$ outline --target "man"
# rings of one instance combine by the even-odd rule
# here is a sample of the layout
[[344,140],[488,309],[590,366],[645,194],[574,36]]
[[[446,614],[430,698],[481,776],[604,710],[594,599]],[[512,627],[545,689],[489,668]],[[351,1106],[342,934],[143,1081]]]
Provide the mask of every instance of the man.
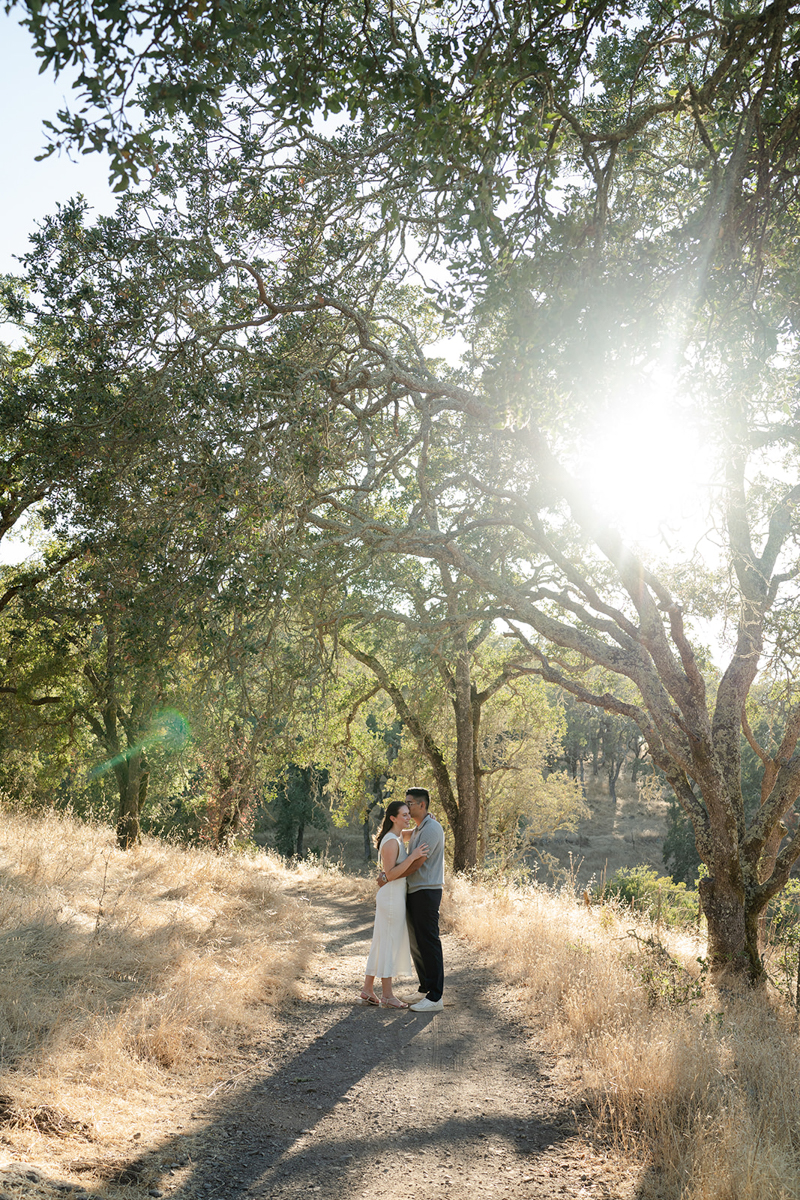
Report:
[[422,844],[427,844],[428,850],[427,856],[418,869],[408,875],[406,905],[411,955],[419,980],[418,998],[410,1006],[413,1011],[434,1012],[443,1010],[444,970],[442,948],[439,931],[439,913],[444,882],[444,832],[442,827],[429,812],[430,797],[427,788],[413,787],[407,790],[405,799],[410,815],[417,826],[409,842],[409,853]]

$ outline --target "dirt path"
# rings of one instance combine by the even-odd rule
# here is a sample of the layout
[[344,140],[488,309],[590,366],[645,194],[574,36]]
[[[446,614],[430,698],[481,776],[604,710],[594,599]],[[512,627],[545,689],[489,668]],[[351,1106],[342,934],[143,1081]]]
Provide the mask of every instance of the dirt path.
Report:
[[637,1193],[632,1180],[592,1145],[581,1125],[579,1083],[516,1019],[512,1000],[465,944],[446,934],[447,1008],[436,1016],[356,1006],[371,933],[371,905],[327,895],[318,889],[297,889],[320,926],[324,945],[302,985],[302,994],[283,1015],[281,1031],[238,1080],[208,1103],[201,1140],[195,1133],[189,1161],[181,1134],[129,1168],[132,1194],[208,1200],[297,1200],[311,1193],[322,1200],[357,1200],[378,1194],[397,1200],[433,1200],[437,1197],[471,1198],[631,1197]]

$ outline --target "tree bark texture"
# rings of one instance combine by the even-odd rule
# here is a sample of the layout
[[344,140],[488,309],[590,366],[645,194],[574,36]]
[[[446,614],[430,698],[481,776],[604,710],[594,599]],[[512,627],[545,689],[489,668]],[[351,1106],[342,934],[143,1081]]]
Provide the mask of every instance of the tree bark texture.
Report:
[[477,727],[479,716],[470,669],[470,655],[466,638],[463,634],[458,638],[454,693],[452,699],[455,717],[456,737],[456,784],[458,796],[458,820],[454,835],[454,849],[453,868],[456,872],[473,869],[476,865],[480,810],[479,771],[477,764]]
[[114,767],[114,771],[118,786],[119,802],[118,817],[116,830],[118,846],[127,851],[141,840],[140,817],[142,797],[146,795],[149,772],[142,751],[135,751]]

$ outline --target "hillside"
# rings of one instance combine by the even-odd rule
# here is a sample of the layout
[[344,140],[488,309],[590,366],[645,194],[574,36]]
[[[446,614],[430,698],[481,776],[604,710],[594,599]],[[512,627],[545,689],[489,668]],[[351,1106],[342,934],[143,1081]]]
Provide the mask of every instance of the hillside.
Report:
[[704,947],[690,932],[660,932],[610,904],[588,908],[568,893],[449,880],[445,899],[447,1007],[435,1017],[363,1008],[356,1003],[372,922],[372,886],[363,879],[311,865],[289,869],[269,855],[220,855],[148,842],[126,854],[115,848],[112,830],[55,817],[32,820],[5,813],[0,838],[0,1016],[3,1052],[0,1181],[6,1197],[47,1200],[66,1194],[120,1200],[151,1196],[212,1200],[365,1196],[388,1184],[399,1200],[429,1192],[464,1200],[486,1195],[552,1200],[565,1194],[606,1200],[776,1200],[800,1194],[796,1130],[800,1122],[800,1048],[794,1014],[778,996],[739,996],[702,987],[697,960]]
[[[602,777],[593,778],[588,775],[586,782],[586,799],[590,812],[579,823],[576,831],[560,832],[540,842],[540,848],[546,855],[552,855],[557,865],[556,876],[573,878],[581,889],[593,881],[598,888],[619,869],[645,865],[655,868],[660,875],[666,873],[662,855],[669,804],[667,799],[643,796],[627,778],[617,784],[618,798],[616,802],[609,796],[607,786]],[[546,882],[554,876],[552,870],[544,875]]]

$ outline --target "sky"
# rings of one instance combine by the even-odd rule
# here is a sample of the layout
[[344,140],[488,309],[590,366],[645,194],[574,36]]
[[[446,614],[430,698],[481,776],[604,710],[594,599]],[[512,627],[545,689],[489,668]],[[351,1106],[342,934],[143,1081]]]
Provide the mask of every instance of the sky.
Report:
[[12,273],[19,268],[15,258],[25,251],[29,236],[39,222],[59,204],[82,192],[96,212],[111,212],[116,203],[108,183],[107,159],[97,153],[78,157],[72,162],[65,154],[40,162],[34,160],[46,143],[42,121],[54,117],[70,94],[69,81],[63,77],[56,82],[50,70],[39,76],[39,63],[30,45],[30,36],[15,20],[0,11],[0,110],[6,115],[0,126],[0,155],[5,183],[0,193],[0,273]]
[[[42,121],[54,117],[70,93],[69,80],[56,81],[50,71],[39,75],[39,63],[31,48],[28,33],[0,10],[0,109],[6,116],[0,124],[0,159],[4,184],[0,191],[0,274],[19,271],[18,257],[25,253],[30,235],[45,217],[76,194],[83,193],[96,213],[111,213],[116,202],[108,182],[108,166],[104,157],[97,154],[79,156],[73,162],[64,154],[40,162],[34,161],[46,143]],[[0,541],[0,563],[18,563],[30,554],[30,545],[13,535]]]

